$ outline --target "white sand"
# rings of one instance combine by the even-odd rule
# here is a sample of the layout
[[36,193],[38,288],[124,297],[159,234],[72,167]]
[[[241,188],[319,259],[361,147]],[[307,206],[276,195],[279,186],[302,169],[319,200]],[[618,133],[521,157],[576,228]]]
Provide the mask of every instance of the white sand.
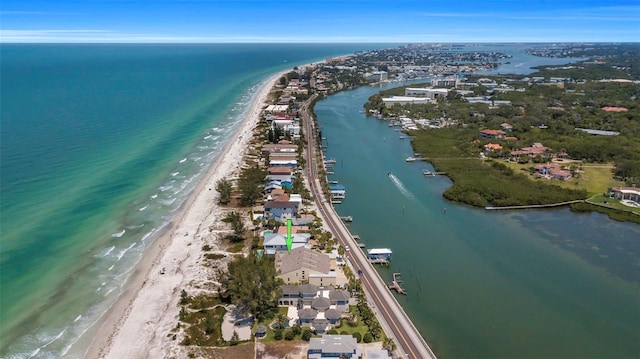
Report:
[[[216,222],[223,210],[217,204],[218,195],[214,184],[222,178],[229,177],[238,169],[255,127],[259,120],[260,112],[273,85],[287,71],[275,75],[266,81],[254,98],[246,118],[228,144],[224,152],[191,195],[182,212],[174,221],[173,227],[148,250],[130,279],[126,289],[119,300],[107,314],[85,357],[90,358],[151,358],[186,357],[186,349],[179,345],[180,339],[172,340],[168,335],[178,322],[179,308],[177,304],[182,288],[190,294],[194,294],[194,288],[212,280],[212,271],[198,262],[202,255],[202,246],[206,243],[216,250],[215,234],[210,231],[211,226],[224,228]],[[160,274],[161,268],[166,268],[165,274]]]

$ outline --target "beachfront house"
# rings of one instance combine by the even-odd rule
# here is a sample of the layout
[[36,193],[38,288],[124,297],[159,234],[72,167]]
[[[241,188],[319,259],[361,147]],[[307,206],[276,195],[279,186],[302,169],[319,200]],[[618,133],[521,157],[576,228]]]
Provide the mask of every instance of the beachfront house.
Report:
[[334,285],[336,281],[336,272],[331,270],[330,261],[330,257],[326,254],[299,246],[289,251],[277,251],[275,254],[275,265],[278,278],[282,279],[285,284],[309,283],[321,287]]
[[297,217],[298,207],[298,203],[292,202],[272,201],[268,201],[264,204],[265,218],[267,220],[273,219],[280,222],[283,222],[287,219],[291,219]]
[[356,339],[350,335],[329,335],[325,334],[320,338],[311,338],[309,342],[309,348],[307,352],[307,358],[310,359],[333,358],[344,358],[346,359],[357,358],[361,355],[358,349]]
[[267,171],[267,179],[271,181],[281,181],[292,182],[292,171],[291,167],[278,166],[280,167],[269,167]]
[[[278,252],[287,252],[286,238],[287,234],[271,233],[266,233],[264,237],[264,241],[263,245],[264,247],[265,255],[274,255]],[[292,246],[292,250],[299,247],[310,247],[309,242],[311,235],[308,233],[296,233],[292,235],[293,241]]]

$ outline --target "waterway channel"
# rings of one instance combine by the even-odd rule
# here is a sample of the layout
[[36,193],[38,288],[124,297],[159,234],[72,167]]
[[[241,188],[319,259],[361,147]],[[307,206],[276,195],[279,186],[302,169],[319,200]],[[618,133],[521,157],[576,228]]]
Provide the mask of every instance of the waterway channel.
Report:
[[452,184],[445,176],[422,176],[423,169],[434,170],[429,164],[421,161],[408,163],[404,159],[413,154],[409,140],[400,138],[402,134],[383,121],[362,113],[364,102],[381,88],[368,86],[330,96],[317,104],[315,110],[327,146],[326,157],[337,159],[330,179],[346,185],[346,200],[335,207],[341,216],[354,216],[350,228],[368,248],[387,247],[393,250],[391,266],[379,269],[382,276],[391,280],[392,272],[401,272],[408,295],[397,297],[409,316],[440,358],[640,358],[640,270],[640,225],[615,222],[600,214],[574,214],[566,208],[543,210],[490,211],[447,202],[441,193]]

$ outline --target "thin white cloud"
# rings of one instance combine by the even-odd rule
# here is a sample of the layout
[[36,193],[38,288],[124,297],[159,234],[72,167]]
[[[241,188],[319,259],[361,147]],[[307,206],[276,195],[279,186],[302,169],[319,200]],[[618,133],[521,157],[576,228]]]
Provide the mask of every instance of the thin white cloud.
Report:
[[137,42],[164,43],[216,43],[220,42],[225,43],[238,42],[242,43],[257,42],[289,43],[300,42],[328,43],[339,42],[397,42],[401,39],[413,41],[446,41],[450,35],[444,34],[410,34],[387,36],[208,36],[204,35],[196,36],[188,36],[164,34],[124,33],[114,31],[98,29],[47,29],[45,30],[0,30],[0,42],[13,43],[58,42],[68,43],[87,42],[125,42],[133,43]]

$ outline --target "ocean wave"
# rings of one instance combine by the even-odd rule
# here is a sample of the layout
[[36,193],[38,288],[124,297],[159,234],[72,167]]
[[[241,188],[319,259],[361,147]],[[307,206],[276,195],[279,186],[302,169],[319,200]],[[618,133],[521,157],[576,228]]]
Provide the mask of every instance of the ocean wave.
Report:
[[127,229],[133,230],[135,229],[139,229],[143,227],[144,227],[145,224],[144,223],[139,225],[135,225],[124,227]]
[[154,199],[158,197],[158,194],[155,194],[151,196],[151,199]]
[[99,256],[99,257],[103,258],[110,254],[115,248],[115,246],[112,246],[108,248],[105,253]]
[[108,269],[108,271],[111,271],[115,266],[116,265],[111,265]]
[[169,186],[163,186],[159,187],[159,190],[162,192],[164,192],[174,187],[171,185],[167,185]]
[[173,177],[177,176],[180,172],[175,172],[171,173],[171,176]]
[[33,352],[31,354],[28,358],[33,358],[40,353],[40,351],[56,341],[61,338],[64,334],[66,330],[66,328],[63,330],[57,335],[52,339],[43,345],[39,347]]
[[126,230],[127,229],[124,229],[120,232],[111,234],[112,237],[120,238],[121,237],[125,234]]
[[117,257],[117,261],[120,261],[126,252],[128,251],[135,246],[136,243],[134,242],[128,247],[122,251],[120,253]]
[[143,211],[147,209],[148,206],[144,206],[144,207],[139,208],[139,211]]
[[212,136],[213,135],[208,135],[206,136],[202,139],[206,139],[204,140],[211,138]]
[[142,243],[143,242],[155,232],[156,228],[154,228],[149,232],[145,233],[141,239]]
[[175,202],[176,198],[177,197],[173,197],[175,198],[164,200],[159,201],[164,205],[169,206]]
[[184,158],[183,159],[179,161],[179,163],[183,163],[187,161],[187,158],[186,157]]

